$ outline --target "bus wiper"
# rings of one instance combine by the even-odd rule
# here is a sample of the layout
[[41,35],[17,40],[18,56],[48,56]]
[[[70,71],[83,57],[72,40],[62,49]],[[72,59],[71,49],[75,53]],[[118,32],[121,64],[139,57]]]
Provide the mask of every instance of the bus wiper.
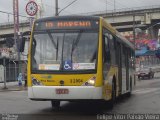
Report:
[[53,37],[50,32],[47,32],[47,33],[53,44],[55,49],[58,49],[58,47],[55,42],[53,38]]
[[78,44],[82,34],[82,32],[81,30],[78,34],[78,35],[76,39],[73,39],[72,43],[71,56],[71,62],[72,60],[73,52],[75,49],[77,45]]
[[57,41],[57,45],[56,43],[53,38],[53,37],[49,31],[47,31],[47,33],[49,37],[50,38],[52,43],[53,43],[53,45],[56,50],[56,61],[58,58],[58,38]]
[[79,42],[80,39],[82,34],[82,32],[81,30],[78,34],[77,38],[73,40],[72,47],[72,52],[73,52]]
[[63,57],[64,44],[65,37],[65,33],[64,32],[62,43],[62,51],[61,64],[61,69],[63,69],[63,59],[64,55]]
[[56,62],[58,58],[58,51],[59,41],[57,37],[57,44],[56,49],[57,47],[56,52]]
[[35,58],[35,55],[37,43],[34,37],[33,38],[32,49],[32,53],[31,53],[33,57],[32,56],[32,61],[34,65],[36,65],[37,68],[37,62]]

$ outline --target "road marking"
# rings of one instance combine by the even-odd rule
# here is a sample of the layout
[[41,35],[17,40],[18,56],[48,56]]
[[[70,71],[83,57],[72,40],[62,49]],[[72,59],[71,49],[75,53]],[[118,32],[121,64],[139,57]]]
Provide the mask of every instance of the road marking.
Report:
[[133,94],[144,94],[154,92],[160,90],[160,88],[143,88],[145,89],[141,89],[135,90],[134,89]]
[[11,91],[9,92],[18,93],[27,93],[27,91]]

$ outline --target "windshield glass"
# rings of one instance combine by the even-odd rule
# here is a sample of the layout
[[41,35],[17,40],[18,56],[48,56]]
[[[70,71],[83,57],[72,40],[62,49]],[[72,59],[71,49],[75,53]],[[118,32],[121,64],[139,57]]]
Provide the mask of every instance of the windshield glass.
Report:
[[38,32],[34,33],[32,47],[32,70],[41,70],[60,71],[68,71],[87,70],[95,70],[96,68],[96,58],[97,54],[98,38],[98,33],[94,31],[82,31],[62,32],[57,32],[47,31],[45,32]]

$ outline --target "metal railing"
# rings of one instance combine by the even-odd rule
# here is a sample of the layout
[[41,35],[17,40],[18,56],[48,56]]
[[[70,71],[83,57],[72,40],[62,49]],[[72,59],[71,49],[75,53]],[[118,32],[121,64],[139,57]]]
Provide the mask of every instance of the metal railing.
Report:
[[[7,22],[3,23],[0,23],[0,27],[1,29],[4,28],[10,28],[14,27],[14,22]],[[27,24],[27,27],[30,23],[29,20],[22,20],[24,21],[20,21],[19,25],[22,26],[26,26]]]
[[[23,67],[21,66],[25,66],[26,68],[27,65],[25,62],[21,63],[15,63],[17,62],[12,61],[11,65],[10,62],[7,66],[6,64],[6,81],[9,82],[13,82],[19,80],[17,79],[19,74],[18,71],[19,73],[18,69],[19,71],[18,65],[19,64],[19,66]],[[24,69],[22,68],[20,69],[22,69],[21,73],[22,72],[23,75],[25,71],[25,69],[24,71],[25,67]]]
[[113,14],[118,13],[131,11],[132,12],[141,10],[145,10],[143,11],[148,10],[159,9],[160,11],[160,5],[156,5],[152,6],[146,6],[138,7],[128,8],[116,9],[116,11],[114,10],[108,10],[102,11],[92,12],[84,13],[72,14],[75,15],[96,15],[107,14],[105,15],[109,14]]

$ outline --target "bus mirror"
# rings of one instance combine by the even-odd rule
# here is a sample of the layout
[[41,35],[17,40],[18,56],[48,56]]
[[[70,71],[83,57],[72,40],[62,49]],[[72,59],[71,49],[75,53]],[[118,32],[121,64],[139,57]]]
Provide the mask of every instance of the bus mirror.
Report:
[[24,37],[23,36],[20,42],[20,47],[19,51],[22,52],[24,52],[25,42],[26,38]]

